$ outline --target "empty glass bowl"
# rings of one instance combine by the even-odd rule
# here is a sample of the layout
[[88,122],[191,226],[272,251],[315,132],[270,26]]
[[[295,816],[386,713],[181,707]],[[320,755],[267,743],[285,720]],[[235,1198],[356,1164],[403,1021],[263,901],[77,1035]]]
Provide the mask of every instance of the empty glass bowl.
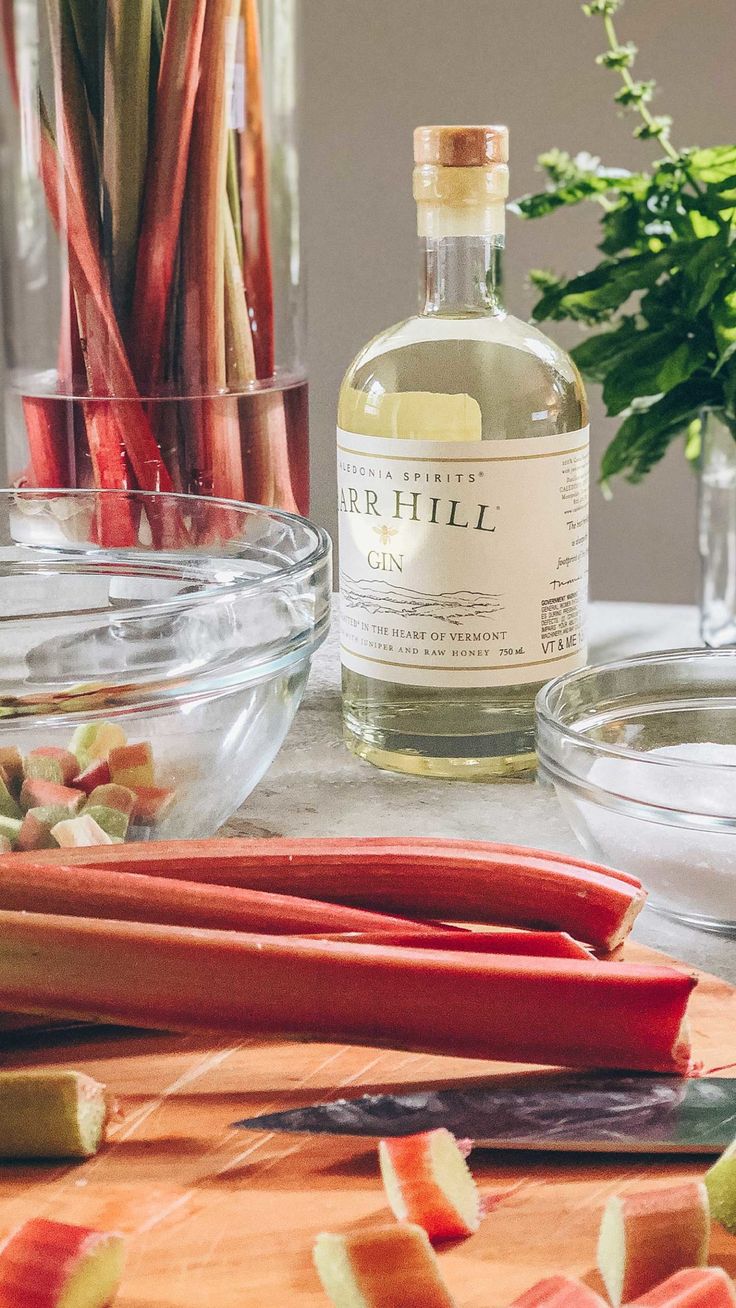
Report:
[[[301,699],[313,654],[328,630],[331,586],[330,541],[324,532],[301,517],[245,505],[144,492],[0,491],[0,769],[5,765],[5,783],[0,788],[0,828],[18,802],[17,755],[34,754],[34,782],[19,807],[49,809],[55,818],[66,801],[72,813],[81,807],[52,787],[70,788],[70,746],[76,751],[81,771],[91,770],[88,788],[118,782],[136,794],[126,839],[208,836],[233,814],[266,771],[279,750]],[[112,794],[100,791],[84,804],[104,809]],[[112,537],[129,543],[105,549],[97,541]]]
[[736,649],[659,652],[584,669],[549,683],[537,698],[537,733],[540,776],[553,784],[569,822],[585,849],[597,860],[639,876],[650,893],[650,904],[664,914],[702,928],[736,934]]

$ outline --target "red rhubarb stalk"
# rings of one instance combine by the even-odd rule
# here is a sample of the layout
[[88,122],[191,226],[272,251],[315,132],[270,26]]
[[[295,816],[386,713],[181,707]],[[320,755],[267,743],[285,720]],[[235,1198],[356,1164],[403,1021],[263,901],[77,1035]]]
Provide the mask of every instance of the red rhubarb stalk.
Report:
[[677,1272],[659,1285],[634,1301],[635,1308],[736,1308],[736,1288],[731,1278],[722,1267],[708,1267],[687,1269]]
[[449,954],[437,951],[358,946],[283,937],[0,911],[0,1008],[163,1029],[209,1030],[286,1035],[475,1058],[582,1067],[687,1073],[691,1065],[685,1009],[696,978],[671,967],[571,960]]
[[150,394],[163,378],[167,312],[171,296],[185,187],[201,49],[206,0],[177,0],[167,11],[151,146],[146,179],[142,224],[138,247],[133,314],[134,330],[132,334],[136,376],[143,393]]
[[0,909],[26,911],[218,929],[304,935],[364,932],[380,937],[400,933],[405,940],[446,936],[431,925],[295,897],[143,876],[86,868],[77,868],[46,862],[47,851],[37,852],[32,866],[7,858],[0,868]]
[[254,343],[257,377],[264,379],[273,376],[275,366],[274,343],[274,308],[272,258],[269,219],[269,176],[264,107],[260,26],[257,0],[243,0],[242,9],[245,31],[246,130],[240,133],[241,205],[243,223],[244,273]]
[[92,850],[77,854],[82,864],[299,895],[408,916],[564,931],[597,948],[611,950],[626,938],[647,897],[643,889],[608,872],[563,862],[563,856],[538,854],[448,840],[428,844],[410,839],[222,839],[150,843],[112,847],[103,855]]
[[321,931],[320,937],[366,946],[377,944],[386,944],[398,947],[445,949],[456,952],[535,957],[591,959],[591,951],[564,932],[500,930],[491,932],[460,930],[444,931],[440,928],[431,934],[419,936],[413,932],[409,934],[395,931],[332,933],[327,936]]
[[607,1308],[606,1302],[591,1288],[577,1279],[563,1275],[554,1275],[538,1282],[514,1301],[510,1308]]

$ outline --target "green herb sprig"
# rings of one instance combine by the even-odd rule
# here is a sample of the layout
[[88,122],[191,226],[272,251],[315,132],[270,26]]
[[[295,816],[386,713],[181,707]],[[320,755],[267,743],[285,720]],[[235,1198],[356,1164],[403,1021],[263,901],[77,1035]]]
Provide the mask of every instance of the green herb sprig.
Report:
[[544,192],[523,197],[510,207],[524,218],[540,218],[562,207],[590,200],[600,208],[602,260],[591,271],[567,279],[539,269],[532,273],[532,282],[542,294],[533,311],[535,319],[571,319],[593,329],[571,353],[585,378],[602,384],[607,413],[624,419],[601,464],[603,485],[617,473],[636,483],[660,460],[674,439],[685,432],[688,457],[698,456],[701,412],[707,408],[719,409],[736,436],[736,145],[679,149],[670,142],[671,117],[650,111],[656,88],[654,80],[637,80],[631,72],[638,52],[632,42],[621,43],[613,21],[624,0],[589,0],[581,6],[586,16],[602,19],[608,45],[597,61],[618,74],[622,83],[614,98],[621,109],[638,117],[634,136],[657,142],[664,155],[646,172],[604,167],[597,156],[550,150],[538,161],[548,180]]

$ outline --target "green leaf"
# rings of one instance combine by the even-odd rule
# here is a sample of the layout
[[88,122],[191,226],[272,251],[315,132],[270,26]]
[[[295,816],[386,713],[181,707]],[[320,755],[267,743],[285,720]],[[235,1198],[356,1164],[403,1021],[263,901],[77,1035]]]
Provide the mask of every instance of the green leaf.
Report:
[[724,292],[718,296],[711,306],[710,311],[710,319],[713,326],[719,359],[716,373],[736,354],[736,276],[732,275]]
[[629,196],[625,196],[615,207],[604,213],[602,220],[604,236],[599,247],[604,253],[612,255],[631,248],[636,244],[643,218],[646,214],[637,201]]
[[736,175],[736,145],[725,145],[703,149],[697,149],[688,153],[686,160],[687,166],[693,176],[704,183],[716,183],[733,179]]
[[637,108],[641,105],[650,102],[656,88],[656,82],[652,80],[646,81],[634,81],[629,85],[628,83],[621,87],[614,97],[615,101],[626,108]]
[[589,273],[576,277],[544,295],[534,309],[534,317],[540,320],[547,318],[568,318],[592,322],[605,320],[612,312],[626,302],[635,291],[653,286],[672,258],[668,250],[656,254],[648,252],[616,260],[606,260]]
[[596,57],[597,63],[610,69],[617,69],[628,68],[632,66],[638,51],[637,47],[630,41],[613,47]]
[[667,135],[672,125],[672,118],[668,115],[660,115],[652,118],[650,122],[644,121],[635,129],[634,134],[638,139],[656,139]]
[[726,230],[719,228],[714,236],[700,241],[692,256],[684,266],[684,277],[689,297],[688,312],[695,316],[710,304],[716,292],[730,272],[732,265],[728,255],[728,235]]
[[637,338],[608,370],[603,387],[603,398],[609,416],[615,416],[631,405],[633,401],[662,394],[688,379],[702,363],[707,353],[707,344],[696,340],[682,340],[682,328],[672,327],[658,332],[645,331],[636,333]]
[[633,318],[624,318],[621,325],[616,329],[589,336],[570,351],[577,366],[586,378],[599,382],[603,381],[610,366],[625,350],[637,333]]
[[669,444],[692,422],[697,419],[702,408],[718,402],[718,389],[707,375],[701,374],[693,377],[675,388],[647,408],[632,413],[623,423],[604,455],[601,466],[601,477],[604,482],[616,475],[625,475],[630,482],[639,482],[664,455]]

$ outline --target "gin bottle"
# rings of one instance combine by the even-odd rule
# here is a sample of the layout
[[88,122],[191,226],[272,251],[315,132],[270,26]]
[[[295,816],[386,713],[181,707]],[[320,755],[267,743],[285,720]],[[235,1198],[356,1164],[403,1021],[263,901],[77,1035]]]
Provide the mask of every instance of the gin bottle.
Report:
[[499,779],[522,775],[534,767],[534,698],[541,684],[584,663],[588,539],[588,414],[582,382],[569,356],[536,328],[510,315],[504,306],[502,270],[508,173],[508,132],[504,126],[420,127],[414,135],[414,183],[421,257],[419,313],[375,337],[351,364],[340,390],[338,418],[338,464],[344,729],[349,748],[378,766],[431,777]]

